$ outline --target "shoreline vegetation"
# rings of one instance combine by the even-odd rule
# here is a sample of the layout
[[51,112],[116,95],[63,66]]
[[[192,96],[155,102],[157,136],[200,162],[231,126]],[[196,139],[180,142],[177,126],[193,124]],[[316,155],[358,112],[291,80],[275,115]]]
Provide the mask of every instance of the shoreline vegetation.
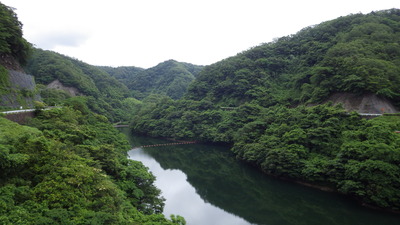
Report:
[[[135,111],[131,124],[134,132],[155,137],[168,137],[178,139],[198,140],[202,142],[224,143],[233,144],[232,150],[237,158],[256,166],[261,170],[278,177],[295,180],[299,180],[314,184],[327,184],[342,193],[365,204],[385,210],[400,211],[400,136],[396,131],[400,131],[400,118],[396,116],[381,116],[367,120],[360,117],[354,110],[371,115],[375,115],[387,112],[397,113],[400,100],[400,9],[391,9],[367,14],[356,14],[342,17],[303,29],[296,34],[280,38],[273,42],[260,45],[206,67],[201,71],[182,99],[174,100],[165,96],[150,96],[143,100],[143,105]],[[351,96],[353,107],[370,95],[371,103],[361,105],[361,108],[345,108],[347,99],[343,102],[330,102],[328,98],[339,94],[343,96]]]
[[127,158],[127,152],[130,148],[126,137],[113,127],[104,116],[94,114],[90,112],[74,110],[70,105],[65,107],[36,112],[35,118],[28,121],[26,126],[19,125],[4,118],[0,118],[0,149],[2,153],[0,167],[0,192],[2,197],[0,201],[0,223],[20,224],[43,223],[41,224],[60,223],[86,224],[95,222],[101,224],[124,224],[129,223],[171,225],[185,224],[184,219],[179,216],[172,215],[171,220],[167,219],[161,214],[164,204],[159,191],[153,184],[155,178],[141,163]]
[[[279,177],[269,173],[262,171],[262,172],[268,176],[281,180],[298,184],[303,186],[308,187],[322,191],[326,192],[330,192],[340,194],[349,197],[349,196],[340,192],[336,189],[332,187],[315,184],[306,182],[306,181],[297,180],[284,177]],[[400,214],[400,210],[385,209],[383,208],[377,207],[373,205],[363,202],[356,198],[350,196],[350,198],[356,201],[360,205],[367,208],[383,212],[391,213],[396,214]]]
[[325,183],[332,187],[340,193],[350,196],[366,205],[383,209],[387,211],[398,211],[398,200],[399,170],[398,166],[400,137],[395,131],[400,129],[400,121],[398,116],[383,116],[367,120],[359,117],[357,113],[348,113],[339,106],[321,105],[310,107],[300,106],[296,108],[290,108],[283,106],[264,108],[254,104],[246,104],[241,106],[235,111],[224,111],[205,102],[187,101],[182,105],[180,101],[168,102],[163,100],[151,108],[147,108],[145,112],[138,112],[137,118],[132,124],[133,132],[156,137],[167,137],[178,139],[198,140],[202,142],[234,144],[232,150],[239,159],[254,165],[269,174],[291,180],[296,180],[319,187],[318,183]]
[[[364,103],[362,110],[376,110],[367,113],[397,112],[400,104],[400,9],[392,9],[363,14],[354,14],[302,29],[297,33],[253,48],[205,67],[182,63],[171,60],[149,69],[96,67],[57,53],[34,48],[22,37],[22,26],[13,9],[0,3],[0,22],[2,26],[0,46],[0,94],[6,94],[10,84],[7,71],[22,66],[28,73],[33,74],[38,84],[35,91],[19,90],[19,98],[40,94],[44,103],[63,107],[35,112],[35,117],[27,121],[27,127],[0,118],[0,224],[34,223],[50,224],[62,222],[112,224],[136,223],[143,224],[186,224],[183,217],[172,215],[169,220],[161,214],[164,204],[159,190],[153,185],[155,177],[139,162],[127,159],[126,152],[129,148],[127,141],[111,124],[126,121],[135,133],[180,140],[195,140],[200,142],[232,145],[231,149],[238,159],[255,166],[266,173],[280,178],[312,184],[326,184],[341,193],[356,199],[364,205],[390,211],[400,210],[400,126],[400,116],[382,116],[367,120],[335,103],[328,99],[338,93],[350,94],[355,98],[368,95],[380,102],[381,110]],[[151,84],[146,84],[146,77],[151,77]],[[50,83],[60,89],[49,88]],[[313,185],[325,189],[323,185]]]

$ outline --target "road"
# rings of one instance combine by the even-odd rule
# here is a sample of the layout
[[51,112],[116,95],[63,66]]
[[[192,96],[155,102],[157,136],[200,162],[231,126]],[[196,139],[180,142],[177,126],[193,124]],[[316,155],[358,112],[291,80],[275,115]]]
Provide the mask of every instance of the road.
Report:
[[20,113],[24,112],[28,112],[35,111],[35,109],[24,109],[22,110],[18,110],[6,111],[0,112],[0,113],[7,114]]

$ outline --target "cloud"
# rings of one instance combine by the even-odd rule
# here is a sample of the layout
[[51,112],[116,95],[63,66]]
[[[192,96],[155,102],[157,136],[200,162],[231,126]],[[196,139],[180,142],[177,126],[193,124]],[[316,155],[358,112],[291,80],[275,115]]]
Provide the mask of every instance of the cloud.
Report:
[[78,47],[82,45],[89,39],[89,35],[83,32],[77,31],[69,31],[71,32],[63,31],[56,31],[52,32],[47,32],[36,36],[32,38],[32,41],[37,47],[45,49],[51,50],[57,47]]
[[16,12],[23,25],[24,37],[38,47],[56,51],[94,65],[127,66],[138,66],[147,68],[168,59],[172,59],[202,65],[207,65],[223,59],[260,44],[270,42],[275,38],[293,34],[305,27],[350,14],[359,12],[368,13],[374,10],[394,8],[399,8],[400,0],[367,1],[363,0],[328,0],[323,2],[315,0],[288,0],[276,1],[254,0],[247,1],[235,0],[210,0],[196,1],[174,0],[153,0],[149,1],[129,0],[100,1],[64,0],[2,0],[1,3],[17,8]]

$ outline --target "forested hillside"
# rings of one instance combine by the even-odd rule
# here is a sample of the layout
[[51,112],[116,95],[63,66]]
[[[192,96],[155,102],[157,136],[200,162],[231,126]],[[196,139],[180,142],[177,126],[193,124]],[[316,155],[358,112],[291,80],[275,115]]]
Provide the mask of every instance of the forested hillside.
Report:
[[[128,88],[123,84],[102,70],[78,60],[70,58],[54,52],[35,49],[34,50],[25,68],[26,72],[34,76],[37,83],[47,85],[56,80],[66,87],[76,88],[82,96],[79,98],[83,101],[87,102],[91,110],[106,116],[112,121],[127,120],[125,110],[127,106],[124,103],[124,99],[131,97]],[[65,98],[69,95],[62,91],[50,90],[43,87],[42,94],[46,103],[51,104],[61,104]]]
[[[44,84],[56,79],[67,85],[73,85],[87,96],[72,97],[65,93],[42,89],[49,95],[45,97],[56,102],[63,100],[63,107],[34,112],[36,117],[26,122],[28,126],[23,126],[5,119],[0,113],[0,224],[157,224],[161,225],[184,224],[184,219],[179,216],[172,216],[170,221],[161,214],[164,204],[160,192],[154,185],[155,178],[142,163],[127,159],[127,152],[130,148],[125,136],[112,127],[108,119],[118,118],[116,107],[126,101],[136,101],[128,98],[128,89],[107,74],[84,63],[61,56],[55,53],[35,50],[33,58],[28,67],[38,73],[37,78]],[[3,88],[11,83],[6,69],[22,70],[20,64],[26,62],[29,45],[22,37],[22,27],[12,9],[0,3],[0,84],[0,97],[3,97]],[[110,110],[104,113],[110,118],[93,112],[89,109]],[[33,78],[29,76],[29,82],[33,82]],[[110,109],[101,107],[115,107]],[[16,85],[22,85],[21,81]]]
[[114,67],[102,66],[98,66],[98,68],[103,70],[113,77],[115,78],[122,83],[129,86],[128,84],[140,73],[144,71],[145,69],[137,67],[132,66]]
[[[158,191],[153,185],[154,178],[140,163],[126,159],[127,142],[108,123],[129,120],[134,132],[160,137],[169,137],[230,145],[237,158],[252,164],[270,175],[330,189],[354,197],[364,204],[400,212],[400,134],[400,117],[396,114],[383,116],[369,120],[361,118],[357,113],[345,111],[340,105],[320,104],[336,93],[350,93],[354,96],[368,94],[385,99],[400,107],[400,10],[396,9],[347,16],[306,28],[297,33],[253,48],[209,66],[203,67],[169,60],[147,70],[134,67],[95,67],[54,52],[34,49],[29,60],[30,46],[22,37],[21,25],[12,9],[0,4],[0,22],[3,27],[0,32],[0,86],[9,82],[3,72],[7,69],[20,69],[19,62],[41,85],[41,95],[47,104],[62,104],[63,108],[39,112],[30,123],[31,127],[21,126],[0,118],[0,223],[10,224],[23,223],[39,223],[45,224],[71,222],[78,224],[159,224],[184,223],[180,217],[173,217],[173,222],[167,220],[160,214],[163,204]],[[46,88],[47,85],[56,81],[58,86],[77,89],[75,97],[65,91]]]
[[131,91],[134,98],[142,99],[152,94],[159,94],[168,96],[174,99],[180,99],[185,94],[190,83],[195,80],[195,79],[203,67],[187,63],[178,62],[174,60],[169,60],[159,64],[156,66],[145,70],[134,67],[124,67],[114,68],[100,67],[104,70],[125,84]]
[[[104,116],[94,114],[81,107],[70,106],[46,111],[38,112],[35,119],[30,122],[29,127],[19,125],[0,117],[0,149],[1,153],[0,174],[0,224],[7,224],[147,224],[174,224],[162,216],[163,200],[159,197],[160,192],[153,184],[154,178],[140,162],[127,159],[126,151],[130,148],[124,136],[112,127]],[[80,108],[80,111],[72,108]]]
[[239,158],[252,164],[271,175],[338,191],[360,200],[363,204],[400,212],[400,135],[394,132],[400,130],[400,117],[396,115],[365,120],[356,113],[346,112],[340,105],[334,106],[330,103],[318,105],[331,95],[340,92],[348,92],[357,95],[371,94],[387,99],[399,107],[400,93],[400,10],[392,9],[371,13],[366,15],[360,14],[351,15],[306,28],[293,35],[281,38],[243,52],[235,56],[205,67],[191,85],[185,98],[177,101],[163,97],[153,98],[141,107],[134,117],[132,125],[135,132],[156,136],[192,139],[206,142],[225,143],[233,146],[232,150]]
[[195,100],[206,99],[225,106],[237,106],[245,102],[254,101],[263,106],[270,106],[276,104],[288,104],[292,105],[302,103],[321,102],[334,92],[348,92],[360,94],[370,92],[389,99],[396,103],[400,102],[400,11],[396,9],[374,12],[366,15],[356,14],[343,17],[306,28],[293,35],[280,38],[273,42],[258,46],[205,68],[197,79],[189,89],[189,98]]
[[[38,49],[34,49],[32,55],[25,66],[25,70],[30,74],[34,75],[38,84],[48,85],[55,81],[60,83],[67,88],[77,89],[79,95],[82,100],[87,102],[91,110],[106,116],[112,121],[125,121],[129,119],[132,108],[140,102],[134,99],[142,99],[152,94],[166,95],[174,99],[179,99],[185,94],[189,85],[195,78],[203,67],[190,64],[178,62],[171,60],[161,63],[155,67],[148,69],[143,69],[135,67],[120,67],[116,68],[108,67],[93,66],[80,61],[54,52]],[[45,102],[51,105],[58,104],[62,104],[64,100],[70,97],[65,91],[46,88],[42,86],[41,94]]]
[[33,78],[25,74],[21,73],[21,64],[25,64],[31,51],[31,44],[24,39],[22,35],[22,25],[18,20],[17,16],[12,9],[0,3],[0,107],[3,109],[22,106],[27,107],[32,105],[34,98],[38,99]]

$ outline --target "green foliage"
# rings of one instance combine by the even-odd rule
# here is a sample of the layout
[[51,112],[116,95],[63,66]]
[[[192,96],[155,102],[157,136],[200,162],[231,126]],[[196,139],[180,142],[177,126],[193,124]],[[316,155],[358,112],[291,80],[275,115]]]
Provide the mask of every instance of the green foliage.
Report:
[[182,97],[186,91],[188,86],[196,77],[186,68],[185,64],[181,63],[171,60],[159,64],[155,67],[151,68],[140,73],[133,79],[127,84],[130,89],[135,91],[133,96],[140,99],[147,96],[151,93],[158,94],[162,94],[170,97],[173,99],[178,99]]
[[310,107],[305,107],[311,103],[319,103],[327,99],[329,95],[338,92],[350,92],[358,94],[373,93],[399,103],[400,55],[400,10],[393,9],[364,15],[360,14],[343,17],[301,30],[296,34],[254,48],[204,68],[189,88],[185,98],[177,101],[154,96],[145,99],[133,119],[132,126],[135,132],[157,136],[192,139],[208,142],[224,143],[233,145],[232,150],[238,158],[253,164],[269,174],[318,185],[326,186],[352,196],[364,203],[387,209],[399,210],[400,168],[400,136],[394,132],[400,130],[400,124],[397,116],[386,116],[370,120],[364,120],[354,113],[349,114],[339,107],[334,107],[328,104]]
[[399,117],[383,117],[370,120],[363,120],[356,114],[348,114],[338,106],[322,105],[312,107],[300,106],[293,108],[282,106],[277,106],[265,108],[258,105],[248,103],[230,110],[218,107],[207,101],[178,100],[177,101],[154,97],[150,99],[145,99],[140,109],[134,118],[132,125],[135,132],[148,134],[154,136],[170,137],[180,139],[184,138],[208,142],[233,144],[232,150],[238,158],[255,165],[267,173],[273,175],[325,186],[353,196],[368,204],[390,209],[400,210],[399,200],[400,196],[397,191],[400,187],[399,167],[400,159],[400,136],[393,131],[400,130],[400,122]]
[[[39,49],[35,49],[31,58],[25,68],[27,72],[34,75],[36,80],[39,84],[46,85],[56,80],[60,81],[64,86],[76,88],[79,92],[78,94],[84,95],[85,100],[90,110],[106,116],[109,120],[114,122],[119,121],[127,121],[129,118],[127,108],[122,103],[124,99],[130,97],[128,88],[117,80],[101,69],[51,51],[46,51]],[[63,104],[70,104],[68,99],[70,95],[64,91],[45,88],[45,86],[41,86],[41,93],[45,101],[48,105]]]
[[[395,9],[363,15],[359,14],[343,17],[301,30],[296,34],[254,48],[204,68],[169,60],[147,70],[135,68],[98,68],[52,52],[36,49],[26,68],[42,85],[58,80],[66,86],[77,88],[83,96],[71,98],[58,91],[42,91],[48,101],[63,103],[66,107],[42,112],[30,124],[38,129],[16,126],[1,119],[0,145],[1,158],[0,216],[1,223],[94,223],[185,224],[184,219],[173,216],[169,222],[160,213],[164,204],[153,184],[155,178],[140,163],[126,159],[127,145],[109,125],[105,116],[112,121],[131,120],[133,129],[138,133],[181,139],[188,139],[233,145],[232,151],[240,158],[273,175],[330,187],[359,199],[365,203],[384,208],[399,210],[400,168],[400,136],[393,131],[400,130],[400,124],[396,116],[363,121],[358,115],[345,113],[341,108],[328,105],[306,107],[305,104],[322,102],[334,92],[373,93],[396,102],[400,101],[400,34],[400,11]],[[101,114],[95,116],[91,111]]]
[[[160,192],[153,184],[155,177],[139,162],[127,159],[126,152],[129,146],[124,136],[112,127],[103,116],[97,115],[81,109],[85,103],[76,98],[71,107],[58,108],[38,112],[36,118],[32,120],[30,125],[37,128],[21,126],[0,117],[0,223],[5,224],[118,224],[181,224],[179,220],[170,221],[162,216],[163,201],[159,196]],[[73,110],[73,106],[78,106],[79,111]]]
[[60,105],[67,99],[71,97],[71,95],[65,91],[63,90],[59,90],[50,88],[46,88],[46,86],[41,84],[37,84],[39,85],[36,85],[39,90],[40,95],[44,103],[51,106]]
[[62,84],[68,87],[73,87],[77,88],[80,92],[86,95],[92,95],[98,97],[100,92],[96,86],[95,82],[88,75],[83,72],[81,68],[74,66],[73,59],[66,57],[54,52],[46,51],[39,49],[35,49],[25,69],[29,74],[33,74],[37,83],[46,85],[50,83],[55,80],[59,80]]
[[99,66],[98,68],[106,72],[110,75],[115,78],[119,81],[124,84],[128,84],[133,79],[140,73],[144,71],[145,69],[140,68],[136,67],[126,67],[128,66],[119,67],[113,68],[115,67]]
[[37,110],[43,110],[46,106],[46,104],[42,102],[36,101],[34,101],[34,108]]
[[1,3],[0,4],[0,57],[3,57],[5,55],[10,55],[16,59],[20,64],[25,64],[29,55],[31,48],[30,44],[22,37],[22,23],[18,20],[17,16],[13,10],[13,9]]
[[311,27],[306,28],[293,35],[280,38],[274,42],[261,45],[207,67],[201,72],[198,78],[190,87],[187,96],[193,100],[207,99],[222,106],[237,106],[245,102],[255,101],[259,104],[266,107],[277,104],[319,103],[326,99],[331,93],[340,92],[363,93],[368,92],[399,102],[400,56],[400,18],[398,9],[375,12],[366,15],[358,14],[346,16]]
[[172,60],[168,60],[153,67],[146,70],[134,67],[117,67],[119,68],[101,67],[101,68],[125,84],[132,92],[133,98],[142,99],[151,94],[160,94],[168,96],[174,99],[180,99],[186,92],[189,85],[195,78],[201,70],[203,66],[198,66],[187,63],[183,63]]
[[324,184],[336,188],[341,192],[355,196],[364,202],[384,208],[399,209],[398,201],[400,196],[396,191],[400,186],[398,173],[399,169],[400,150],[400,137],[393,131],[399,127],[400,123],[392,124],[383,123],[378,119],[366,121],[352,115],[348,115],[335,108],[318,106],[309,108],[300,107],[295,109],[269,109],[269,113],[262,116],[258,123],[262,126],[261,131],[255,135],[245,132],[247,124],[239,131],[240,135],[236,140],[233,150],[240,158],[255,164],[268,173],[275,175]]

